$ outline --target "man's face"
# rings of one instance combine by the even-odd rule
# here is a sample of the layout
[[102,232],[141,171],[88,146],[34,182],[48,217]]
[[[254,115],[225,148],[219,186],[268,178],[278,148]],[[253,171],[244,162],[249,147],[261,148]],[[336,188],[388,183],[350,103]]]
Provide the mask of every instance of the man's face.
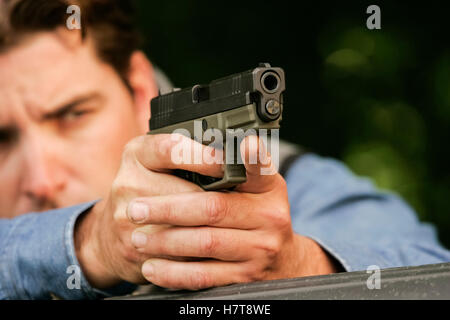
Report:
[[0,55],[0,217],[11,217],[28,212],[68,206],[100,198],[106,195],[117,170],[124,145],[135,136],[145,133],[142,119],[138,119],[133,98],[113,68],[98,59],[89,41],[72,46],[64,42],[54,33],[43,33],[34,36]]

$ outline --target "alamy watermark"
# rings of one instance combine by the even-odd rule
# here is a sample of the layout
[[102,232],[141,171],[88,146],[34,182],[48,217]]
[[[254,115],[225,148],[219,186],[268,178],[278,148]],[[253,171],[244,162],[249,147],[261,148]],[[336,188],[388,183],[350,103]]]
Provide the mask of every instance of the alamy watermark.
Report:
[[371,274],[367,280],[366,283],[368,289],[371,290],[377,289],[381,289],[381,271],[379,266],[375,265],[371,265],[367,267],[366,272],[367,273]]
[[366,25],[369,30],[380,29],[381,29],[381,10],[379,6],[377,5],[371,5],[367,8],[366,13],[371,15],[366,19]]
[[81,10],[79,6],[75,5],[71,5],[67,7],[66,13],[71,15],[66,19],[66,25],[69,30],[80,29],[81,29]]
[[66,285],[69,290],[72,290],[77,289],[77,290],[81,289],[81,270],[79,266],[77,265],[71,265],[66,269],[66,273],[70,276],[67,278]]

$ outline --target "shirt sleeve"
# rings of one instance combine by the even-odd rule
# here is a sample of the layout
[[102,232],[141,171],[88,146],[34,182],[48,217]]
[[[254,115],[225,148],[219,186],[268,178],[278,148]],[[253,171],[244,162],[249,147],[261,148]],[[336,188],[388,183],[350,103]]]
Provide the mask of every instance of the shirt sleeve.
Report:
[[81,269],[75,253],[74,242],[74,227],[77,218],[91,208],[96,202],[91,202],[67,208],[54,210],[41,213],[28,213],[13,219],[0,219],[0,299],[49,299],[53,298],[72,299],[92,299],[119,294],[125,294],[130,292],[136,287],[128,283],[122,283],[116,287],[106,291],[101,291],[91,287],[84,276]]
[[299,158],[290,168],[286,175],[293,227],[295,232],[313,239],[332,256],[340,262],[346,271],[366,270],[373,265],[384,268],[430,264],[450,261],[450,251],[445,249],[438,241],[435,228],[430,224],[419,221],[414,211],[396,194],[377,190],[370,180],[356,176],[343,164],[338,161],[311,154],[306,154]]

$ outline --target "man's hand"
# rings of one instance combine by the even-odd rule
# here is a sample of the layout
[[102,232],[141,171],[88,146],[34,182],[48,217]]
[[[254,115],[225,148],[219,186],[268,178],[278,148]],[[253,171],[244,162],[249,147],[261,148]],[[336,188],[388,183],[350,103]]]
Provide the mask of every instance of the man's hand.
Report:
[[[199,186],[170,174],[171,169],[183,169],[210,176],[219,177],[224,173],[221,165],[209,165],[187,164],[175,165],[171,160],[172,149],[181,142],[191,144],[199,144],[180,135],[178,140],[174,140],[172,135],[149,135],[136,138],[127,145],[123,153],[120,169],[114,181],[108,198],[96,204],[92,210],[79,219],[75,231],[75,245],[77,257],[90,284],[98,288],[108,288],[123,280],[135,283],[147,282],[141,272],[142,263],[147,259],[156,255],[137,252],[131,241],[131,235],[136,226],[129,221],[126,214],[130,201],[135,198],[143,197],[147,199],[173,194],[194,193],[200,195],[205,193]],[[161,223],[157,225],[146,226],[146,232],[150,235],[155,232],[164,230],[169,227]],[[206,155],[212,153],[208,146],[199,145]],[[135,211],[139,214],[139,208]]]
[[[272,169],[272,164],[269,155],[257,137],[247,137],[241,145],[241,152],[247,171],[247,182],[239,186],[233,192],[201,192],[187,188],[182,193],[168,192],[158,195],[140,197],[133,200],[127,208],[128,216],[133,223],[140,226],[132,234],[133,244],[142,256],[148,255],[153,257],[145,262],[142,267],[142,273],[147,280],[157,285],[170,288],[189,289],[198,289],[235,283],[332,273],[336,271],[332,261],[320,247],[311,239],[294,234],[291,225],[287,189],[284,179],[276,172],[270,175],[261,175],[261,169]],[[155,225],[172,227],[155,230]],[[257,164],[250,164],[249,159],[258,159]]]

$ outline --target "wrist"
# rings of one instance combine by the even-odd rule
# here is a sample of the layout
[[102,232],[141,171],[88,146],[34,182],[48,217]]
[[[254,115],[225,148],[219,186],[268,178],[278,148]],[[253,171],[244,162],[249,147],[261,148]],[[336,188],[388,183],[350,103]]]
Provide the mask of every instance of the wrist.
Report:
[[102,261],[103,253],[98,237],[100,234],[97,230],[98,217],[100,217],[103,212],[104,203],[101,201],[94,205],[91,209],[82,214],[78,219],[75,225],[74,234],[74,242],[76,255],[84,275],[91,286],[99,289],[106,288],[116,285],[121,280],[114,276],[111,271]]
[[302,270],[303,276],[309,276],[330,274],[339,272],[343,271],[343,269],[339,262],[320,246],[317,242],[310,238],[298,235],[296,235],[297,241],[302,242],[303,249]]

